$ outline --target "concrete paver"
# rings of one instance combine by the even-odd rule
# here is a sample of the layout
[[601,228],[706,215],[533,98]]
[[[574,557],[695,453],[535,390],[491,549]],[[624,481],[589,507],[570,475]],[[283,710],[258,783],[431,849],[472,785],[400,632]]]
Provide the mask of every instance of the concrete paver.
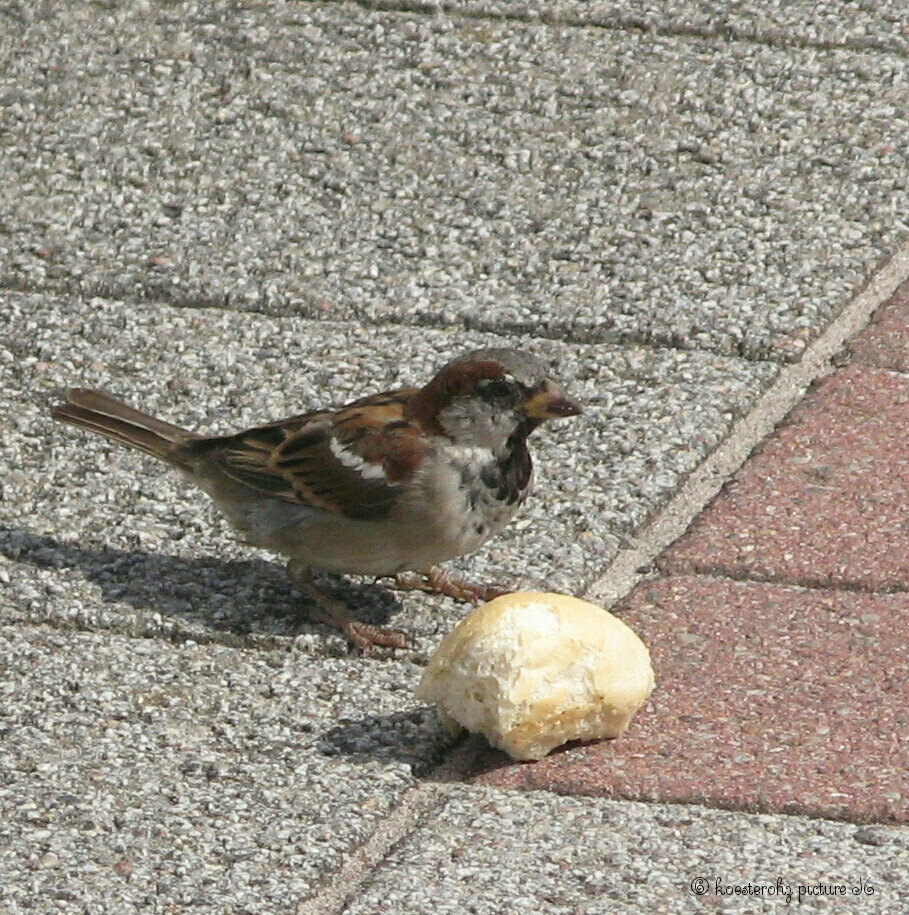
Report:
[[[503,915],[540,911],[555,915],[639,915],[682,915],[693,912],[756,913],[787,911],[790,907],[810,911],[892,913],[900,911],[909,885],[906,878],[909,838],[905,832],[882,828],[868,830],[841,823],[797,817],[743,816],[727,812],[679,805],[619,803],[598,799],[564,797],[543,793],[528,794],[474,788],[453,790],[444,806],[393,850],[345,913],[365,915],[381,911],[393,913]],[[819,897],[833,887],[840,898]]]
[[660,565],[670,572],[694,571],[822,587],[841,587],[874,591],[903,591],[909,588],[909,536],[905,516],[905,494],[909,479],[905,447],[909,426],[909,378],[889,372],[855,366],[824,379],[692,526],[689,535],[668,551]]
[[[228,903],[263,912],[292,911],[348,872],[350,861],[443,757],[453,739],[412,696],[423,658],[467,609],[450,601],[411,594],[400,599],[353,582],[343,590],[361,614],[413,631],[421,648],[414,654],[350,657],[340,637],[297,620],[298,601],[274,558],[239,545],[204,497],[153,461],[49,421],[46,408],[68,384],[97,385],[192,428],[225,431],[390,385],[417,382],[457,348],[515,339],[407,329],[245,314],[7,292],[3,294],[2,410],[12,421],[2,444],[5,473],[0,504],[0,614],[9,637],[3,648],[10,745],[4,762],[11,779],[2,802],[9,826],[0,879],[18,885],[4,900],[15,911],[38,899],[48,912],[79,911],[101,899],[158,906],[195,904],[198,911],[223,911]],[[524,340],[548,359],[589,407],[578,429],[565,422],[538,445],[538,503],[488,553],[463,563],[469,572],[577,590],[606,562],[631,514],[643,519],[748,407],[775,368],[706,354],[628,348],[612,350]],[[301,852],[312,830],[321,837],[313,853]],[[611,461],[612,490],[599,484],[607,461]],[[86,838],[78,822],[103,822]],[[113,773],[96,791],[92,772]],[[581,488],[595,493],[587,503],[576,494]],[[160,700],[163,718],[147,710]],[[20,872],[33,875],[18,890]],[[643,466],[653,477],[642,486]]]
[[[585,416],[536,433],[532,442],[537,467],[537,490],[515,523],[478,555],[459,563],[473,577],[577,593],[616,552],[620,537],[644,520],[747,410],[776,367],[704,354],[631,348],[579,347],[556,341],[411,329],[393,324],[378,331],[356,323],[323,322],[147,304],[137,310],[117,300],[74,300],[7,293],[3,298],[0,376],[5,383],[0,399],[14,426],[3,446],[11,472],[5,480],[0,522],[20,539],[16,576],[54,578],[49,565],[69,569],[73,587],[39,602],[40,613],[65,617],[85,595],[85,577],[103,597],[105,615],[129,626],[138,610],[145,621],[155,612],[200,627],[239,625],[260,633],[286,633],[291,597],[281,569],[262,565],[262,554],[242,547],[204,497],[158,463],[50,421],[46,412],[63,387],[95,386],[123,396],[137,406],[194,429],[225,433],[390,387],[419,383],[455,352],[492,343],[532,346],[585,404]],[[465,611],[464,606],[413,594],[401,597],[408,614],[424,613],[414,630],[433,645]],[[373,590],[375,612],[399,612],[401,605]],[[118,565],[131,569],[130,581],[104,579]],[[217,615],[211,613],[212,591],[217,592]],[[232,572],[225,559],[245,563]],[[23,595],[22,607],[39,598]]]
[[848,347],[848,356],[856,363],[904,373],[909,372],[909,287],[903,286],[892,298],[875,313],[872,321],[866,329],[850,341]]
[[587,343],[643,343],[779,361],[793,360],[908,231],[898,216],[909,208],[905,59],[901,53],[765,43],[647,33],[408,12],[376,12],[338,3],[182,4],[107,8],[84,4],[47,7],[45,15],[12,20],[1,44],[0,96],[7,100],[0,167],[9,177],[0,185],[2,282],[16,288],[327,318],[525,333]]
[[[340,869],[349,853],[369,836],[415,784],[407,759],[353,758],[334,749],[329,731],[360,715],[362,660],[327,660],[293,652],[267,653],[107,634],[5,626],[0,629],[0,769],[0,902],[6,912],[79,913],[97,910],[205,911],[288,912]],[[387,667],[369,678],[371,709],[394,708],[406,680]],[[396,731],[418,756],[430,748],[431,720],[386,721],[386,736]]]

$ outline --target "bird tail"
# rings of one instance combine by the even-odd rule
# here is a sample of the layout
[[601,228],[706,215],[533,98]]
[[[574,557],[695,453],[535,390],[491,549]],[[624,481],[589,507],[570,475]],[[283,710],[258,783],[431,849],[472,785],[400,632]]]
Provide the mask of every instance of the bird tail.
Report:
[[67,392],[67,402],[54,408],[50,415],[56,420],[94,431],[123,444],[142,451],[177,467],[185,467],[180,446],[196,438],[195,434],[139,411],[104,393],[88,389],[72,389]]

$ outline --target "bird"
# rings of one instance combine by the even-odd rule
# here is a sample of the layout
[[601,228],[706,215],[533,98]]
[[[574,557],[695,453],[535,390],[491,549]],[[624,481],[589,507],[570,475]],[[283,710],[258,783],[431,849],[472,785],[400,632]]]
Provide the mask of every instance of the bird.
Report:
[[314,572],[393,578],[397,587],[443,593],[464,601],[483,601],[506,592],[501,589],[460,580],[439,564],[474,552],[505,527],[528,497],[533,485],[533,465],[527,437],[545,421],[579,415],[584,409],[565,387],[548,377],[545,365],[532,354],[512,348],[484,348],[467,352],[447,362],[426,384],[362,397],[335,409],[315,410],[224,436],[203,436],[142,412],[105,393],[85,388],[71,389],[51,413],[53,419],[95,432],[166,462],[207,493],[247,543],[285,556],[291,583],[315,604],[314,619],[340,629],[354,646],[364,650],[377,646],[404,648],[411,642],[406,632],[370,624],[357,619],[348,607],[315,584]]

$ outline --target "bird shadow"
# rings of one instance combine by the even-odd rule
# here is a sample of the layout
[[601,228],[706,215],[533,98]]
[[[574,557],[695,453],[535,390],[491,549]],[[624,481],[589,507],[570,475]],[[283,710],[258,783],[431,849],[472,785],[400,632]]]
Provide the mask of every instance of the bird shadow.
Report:
[[[214,642],[249,636],[293,635],[302,631],[325,632],[325,627],[306,621],[307,600],[293,589],[282,566],[264,559],[224,560],[213,557],[182,558],[165,554],[108,547],[90,548],[0,524],[0,557],[41,570],[74,571],[99,589],[102,601],[111,605],[127,604],[143,614],[155,614],[210,631]],[[395,762],[409,765],[415,777],[435,781],[467,781],[479,774],[509,763],[508,758],[474,735],[455,736],[442,724],[433,706],[419,706],[387,714],[339,720],[318,739],[318,752],[327,757],[343,757],[356,764]],[[380,625],[401,606],[394,596],[378,585],[328,578],[319,583],[331,588],[334,595],[345,602],[360,619]],[[326,654],[348,650],[340,636]]]
[[[188,558],[112,547],[89,548],[25,530],[0,525],[0,554],[17,563],[41,569],[73,570],[98,587],[106,604],[128,604],[136,610],[235,635],[292,635],[304,630],[326,632],[325,627],[307,621],[311,603],[292,588],[282,565],[264,559],[224,560],[213,557]],[[401,605],[391,594],[377,585],[343,580],[326,576],[318,581],[364,621],[382,625]]]

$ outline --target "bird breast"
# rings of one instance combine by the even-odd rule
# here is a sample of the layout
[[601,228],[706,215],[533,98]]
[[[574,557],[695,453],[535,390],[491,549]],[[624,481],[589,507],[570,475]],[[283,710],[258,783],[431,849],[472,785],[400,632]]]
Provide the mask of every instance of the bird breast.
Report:
[[452,558],[475,551],[507,525],[525,500],[532,487],[532,466],[528,454],[526,461],[498,458],[488,449],[478,447],[450,446],[435,460],[427,461],[419,484],[426,504],[433,506],[430,525]]

